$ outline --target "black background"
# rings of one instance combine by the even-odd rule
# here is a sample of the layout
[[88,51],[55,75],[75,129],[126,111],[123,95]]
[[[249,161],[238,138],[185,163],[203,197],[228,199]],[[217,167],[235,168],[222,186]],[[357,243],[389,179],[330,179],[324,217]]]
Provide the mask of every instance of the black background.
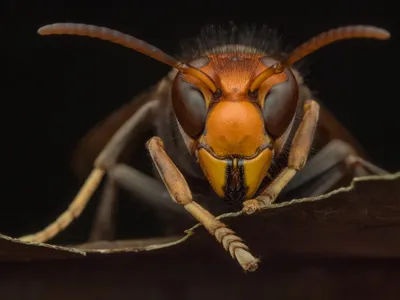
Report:
[[[311,88],[318,91],[319,98],[348,127],[370,154],[376,164],[390,171],[400,170],[399,119],[399,87],[397,66],[399,47],[398,37],[400,32],[398,16],[389,16],[393,11],[383,2],[369,6],[366,2],[350,6],[337,2],[315,4],[300,2],[294,4],[244,1],[175,2],[99,1],[55,1],[8,1],[2,17],[1,48],[6,51],[2,56],[2,127],[3,174],[0,216],[0,232],[14,236],[34,231],[46,225],[65,209],[80,186],[70,169],[70,157],[77,142],[90,128],[139,92],[160,79],[170,68],[135,52],[113,44],[92,39],[67,36],[41,37],[35,32],[40,26],[55,22],[79,22],[109,27],[134,35],[172,54],[179,50],[179,39],[195,36],[202,26],[211,23],[225,23],[229,21],[265,24],[277,29],[281,35],[285,46],[295,46],[321,32],[337,26],[352,24],[369,24],[383,27],[392,33],[391,41],[359,40],[345,41],[320,50],[306,59],[307,79]],[[85,240],[93,205],[65,234],[75,240]]]

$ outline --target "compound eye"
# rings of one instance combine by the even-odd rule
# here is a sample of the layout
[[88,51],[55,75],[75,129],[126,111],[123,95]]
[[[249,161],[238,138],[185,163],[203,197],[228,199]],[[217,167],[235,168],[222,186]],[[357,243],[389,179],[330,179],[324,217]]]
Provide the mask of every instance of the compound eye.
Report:
[[298,85],[293,73],[290,69],[286,69],[284,72],[286,78],[287,79],[272,86],[267,93],[264,99],[263,112],[264,123],[267,132],[274,138],[280,137],[286,130],[294,117],[296,111],[298,99]]
[[207,115],[207,111],[205,97],[198,87],[184,80],[182,74],[178,74],[174,81],[172,89],[172,102],[175,113],[179,123],[187,135],[194,139],[198,138],[204,129]]

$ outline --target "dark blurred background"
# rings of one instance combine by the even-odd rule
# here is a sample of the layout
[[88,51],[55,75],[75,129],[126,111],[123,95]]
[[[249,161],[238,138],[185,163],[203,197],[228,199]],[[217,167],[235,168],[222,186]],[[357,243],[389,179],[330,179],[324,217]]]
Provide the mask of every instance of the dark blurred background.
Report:
[[[242,22],[268,25],[280,32],[284,46],[294,47],[321,32],[337,26],[352,24],[369,24],[383,27],[392,33],[391,41],[357,40],[341,42],[323,49],[305,59],[306,79],[312,89],[318,91],[319,98],[355,136],[370,154],[374,163],[390,171],[400,170],[399,117],[399,87],[397,73],[400,25],[398,16],[391,16],[391,8],[381,1],[378,8],[363,2],[333,1],[316,6],[312,3],[300,2],[293,5],[286,2],[218,1],[155,2],[151,1],[9,1],[2,5],[1,48],[6,51],[1,55],[3,79],[1,84],[3,109],[2,117],[3,173],[0,219],[0,232],[13,236],[29,233],[45,226],[64,210],[80,187],[71,170],[70,159],[77,142],[89,129],[138,93],[156,82],[169,71],[169,67],[135,52],[110,43],[92,39],[67,36],[40,37],[36,32],[40,26],[55,22],[79,22],[104,26],[131,34],[173,54],[179,51],[179,40],[196,35],[202,26],[212,23]],[[81,218],[62,234],[59,240],[82,241],[86,239],[96,203],[92,202]],[[137,237],[146,232],[143,227],[136,231]],[[132,211],[131,219],[139,213]]]

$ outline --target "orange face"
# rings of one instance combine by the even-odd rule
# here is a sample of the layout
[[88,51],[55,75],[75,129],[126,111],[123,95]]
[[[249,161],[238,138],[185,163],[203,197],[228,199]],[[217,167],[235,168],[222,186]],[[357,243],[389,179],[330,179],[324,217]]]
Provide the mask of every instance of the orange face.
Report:
[[248,91],[253,78],[254,78],[267,67],[258,60],[262,56],[221,54],[209,56],[210,60],[206,66],[200,69],[210,76],[221,90],[222,94],[218,102],[207,101],[208,112],[203,133],[198,140],[199,149],[198,156],[200,165],[214,190],[220,197],[231,198],[239,198],[243,199],[252,197],[267,174],[273,155],[271,138],[266,134],[260,102],[249,98]]
[[192,65],[206,74],[215,84],[219,91],[217,100],[204,83],[198,78],[185,74],[178,75],[174,82],[173,93],[174,109],[186,141],[193,141],[187,147],[191,148],[195,145],[194,151],[205,175],[216,193],[221,197],[239,201],[251,198],[257,191],[262,181],[266,177],[273,158],[273,146],[274,138],[269,135],[266,129],[266,120],[263,110],[266,104],[265,97],[275,85],[285,81],[287,77],[285,73],[276,75],[263,82],[257,92],[256,98],[249,93],[250,86],[256,77],[276,61],[272,59],[264,60],[263,54],[231,52],[214,54],[195,60]]

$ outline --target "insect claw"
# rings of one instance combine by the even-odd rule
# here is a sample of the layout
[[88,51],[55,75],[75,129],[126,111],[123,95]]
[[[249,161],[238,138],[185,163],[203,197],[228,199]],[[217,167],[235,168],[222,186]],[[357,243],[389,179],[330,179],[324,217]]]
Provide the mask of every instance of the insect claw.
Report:
[[242,210],[245,214],[250,215],[256,212],[257,211],[261,210],[262,203],[259,200],[255,199],[251,199],[246,201],[243,203],[243,208]]

